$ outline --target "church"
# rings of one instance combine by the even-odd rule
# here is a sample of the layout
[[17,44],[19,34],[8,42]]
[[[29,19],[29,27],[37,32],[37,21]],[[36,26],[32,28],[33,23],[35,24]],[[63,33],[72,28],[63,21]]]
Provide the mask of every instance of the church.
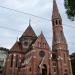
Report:
[[72,75],[71,60],[70,60],[68,47],[66,39],[64,35],[62,23],[62,19],[59,12],[56,2],[56,0],[53,0],[53,4],[52,19],[52,25],[53,33],[52,46],[52,50],[49,46],[44,36],[43,31],[38,37],[35,33],[33,29],[29,23],[29,25],[22,35],[19,39],[19,41],[16,41],[16,42],[12,47],[9,52],[7,57],[6,60],[3,71],[3,75]]

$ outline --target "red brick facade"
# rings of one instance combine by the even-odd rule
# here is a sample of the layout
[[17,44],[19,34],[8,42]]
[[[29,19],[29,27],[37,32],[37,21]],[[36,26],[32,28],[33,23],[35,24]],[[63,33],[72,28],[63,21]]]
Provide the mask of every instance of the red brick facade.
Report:
[[71,63],[70,60],[69,55],[69,51],[67,45],[67,44],[63,31],[62,23],[62,19],[59,13],[56,2],[57,1],[53,0],[53,7],[52,20],[53,34],[52,49],[52,51],[48,44],[42,32],[41,33],[38,37],[37,37],[35,33],[30,25],[28,27],[21,37],[20,37],[19,41],[17,41],[11,49],[10,48],[9,54],[6,61],[4,68],[3,75],[72,75]]

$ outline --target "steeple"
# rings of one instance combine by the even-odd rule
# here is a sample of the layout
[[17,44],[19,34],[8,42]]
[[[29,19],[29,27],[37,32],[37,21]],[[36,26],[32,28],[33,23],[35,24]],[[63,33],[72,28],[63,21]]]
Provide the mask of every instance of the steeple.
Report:
[[55,0],[53,0],[53,7],[52,20],[53,34],[53,40],[52,45],[53,43],[53,49],[58,47],[55,46],[58,44],[62,44],[60,47],[62,49],[63,49],[62,46],[64,43],[64,47],[65,45],[66,47],[63,48],[68,49],[66,48],[67,46],[67,45],[65,37],[63,32],[62,21],[58,8]]
[[58,8],[55,0],[53,0],[53,10],[52,15],[52,19],[57,19],[62,17],[60,16]]
[[[52,56],[52,60],[54,64],[55,62],[57,66],[55,67],[57,68],[53,68],[58,71],[54,72],[53,71],[53,75],[72,75],[71,64],[69,60],[69,53],[67,43],[64,35],[62,23],[62,19],[59,13],[59,11],[55,0],[53,0],[53,7],[52,20],[53,36],[52,47],[52,53],[53,51]],[[64,64],[66,64],[66,68],[65,65]]]

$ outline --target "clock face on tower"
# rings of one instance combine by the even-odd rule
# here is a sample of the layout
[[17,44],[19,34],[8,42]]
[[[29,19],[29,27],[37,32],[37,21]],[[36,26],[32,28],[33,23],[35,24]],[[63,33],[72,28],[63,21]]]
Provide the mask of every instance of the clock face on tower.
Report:
[[45,56],[45,52],[41,50],[39,53],[40,57],[44,57]]

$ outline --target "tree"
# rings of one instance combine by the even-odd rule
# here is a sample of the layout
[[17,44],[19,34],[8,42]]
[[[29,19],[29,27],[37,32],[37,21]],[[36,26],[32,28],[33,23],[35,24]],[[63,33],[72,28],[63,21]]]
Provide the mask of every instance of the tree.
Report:
[[75,0],[64,0],[64,3],[66,10],[67,15],[70,20],[74,21],[75,19]]

